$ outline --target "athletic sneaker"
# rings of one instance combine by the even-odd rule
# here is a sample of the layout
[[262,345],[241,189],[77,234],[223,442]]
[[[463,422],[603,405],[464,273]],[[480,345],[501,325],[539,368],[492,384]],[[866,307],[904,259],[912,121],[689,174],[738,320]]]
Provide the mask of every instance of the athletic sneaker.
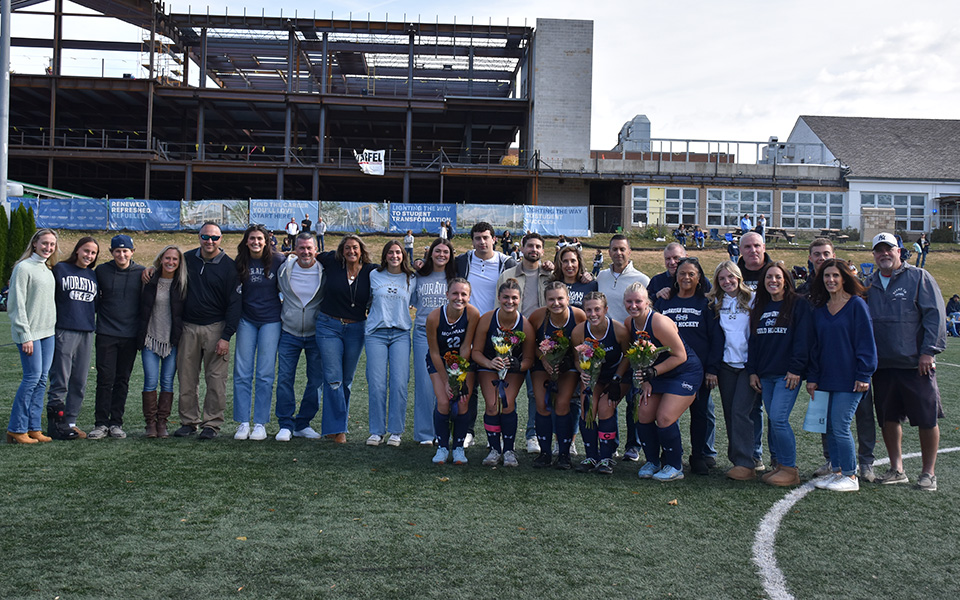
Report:
[[559,470],[570,470],[572,467],[571,460],[569,456],[560,455],[555,463],[555,467]]
[[654,475],[661,470],[660,465],[656,463],[650,462],[649,461],[642,465],[638,472],[638,477],[642,479],[648,479],[653,478]]
[[873,466],[868,464],[869,465],[861,465],[859,471],[859,478],[864,481],[872,483],[876,481],[876,476],[874,471]]
[[291,440],[292,434],[291,430],[287,428],[281,428],[275,437],[275,440],[279,442],[288,442]]
[[623,456],[623,460],[633,462],[638,462],[640,459],[640,449],[635,447],[631,447],[626,449]]
[[248,439],[256,441],[261,441],[266,439],[267,435],[264,424],[255,424],[251,433]]
[[320,439],[321,435],[311,427],[309,426],[302,429],[293,431],[293,437],[301,437],[309,439]]
[[816,469],[813,473],[813,478],[822,477],[826,475],[832,474],[832,463],[828,460],[822,465]]
[[87,438],[92,440],[101,439],[107,437],[108,433],[108,427],[100,425],[102,426],[97,426],[87,434]]
[[599,463],[594,459],[589,457],[580,462],[577,468],[577,472],[582,472],[584,473],[593,471]]
[[474,443],[474,437],[473,433],[468,432],[465,436],[464,441],[464,448],[471,447]]
[[396,447],[400,446],[401,442],[401,436],[397,434],[391,434],[386,442],[388,446]]
[[613,466],[610,459],[602,459],[596,466],[593,470],[594,473],[608,475],[612,475],[614,471]]
[[551,466],[552,462],[552,455],[544,452],[541,452],[537,458],[533,462],[533,468],[542,468]]
[[886,472],[875,480],[878,483],[886,485],[893,484],[902,484],[909,483],[909,479],[903,471],[897,471],[891,468],[889,468]]
[[432,460],[433,464],[444,464],[449,456],[449,451],[447,448],[439,447],[436,452]]
[[825,489],[838,478],[843,476],[839,473],[832,473],[816,478],[811,481],[817,489]]
[[537,454],[541,452],[540,445],[537,438],[533,437],[526,440],[526,452],[532,454]]
[[575,441],[572,441],[570,447],[569,453],[571,457],[575,457],[578,456],[578,452]]
[[510,450],[504,452],[502,458],[504,467],[518,467],[519,465],[515,452]]
[[251,429],[249,423],[241,423],[238,427],[234,437],[235,440],[246,440],[249,438]]
[[455,447],[452,452],[452,460],[453,464],[457,465],[461,465],[466,464],[468,460],[465,455],[464,449],[461,447]]
[[766,468],[763,462],[762,458],[754,458],[754,470],[759,472],[760,471],[764,471],[767,469]]
[[922,473],[917,481],[916,487],[921,490],[930,491],[937,491],[937,479],[935,475],[931,475],[927,473]]
[[501,459],[501,454],[497,451],[492,448],[482,463],[483,466],[489,466],[494,467],[498,465]]
[[684,478],[683,472],[670,465],[665,465],[662,469],[655,473],[652,478],[658,481],[664,482],[671,481],[680,480]]
[[379,435],[375,434],[371,434],[366,441],[366,445],[371,446],[378,446],[382,441],[383,437]]
[[121,427],[116,425],[114,425],[109,427],[109,433],[110,437],[120,439],[126,438],[127,434],[123,431]]
[[828,490],[839,492],[850,492],[859,490],[859,483],[858,478],[841,475],[839,475],[824,488]]

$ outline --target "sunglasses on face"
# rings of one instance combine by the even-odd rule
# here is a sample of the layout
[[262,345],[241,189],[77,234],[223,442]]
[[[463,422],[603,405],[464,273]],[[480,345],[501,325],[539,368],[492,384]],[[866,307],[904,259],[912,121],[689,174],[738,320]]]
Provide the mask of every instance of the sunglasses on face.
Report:
[[201,234],[199,235],[200,239],[204,241],[218,241],[220,240],[222,236],[221,235]]

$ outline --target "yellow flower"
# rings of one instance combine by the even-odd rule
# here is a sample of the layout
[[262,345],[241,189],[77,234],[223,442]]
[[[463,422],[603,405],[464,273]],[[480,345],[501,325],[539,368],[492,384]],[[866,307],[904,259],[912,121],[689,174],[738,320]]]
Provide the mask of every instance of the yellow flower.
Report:
[[512,346],[508,344],[504,344],[502,345],[495,345],[494,347],[495,351],[502,355],[509,354],[512,350]]
[[585,371],[589,369],[591,365],[590,361],[580,361],[579,365],[581,370]]
[[462,383],[463,382],[465,381],[466,377],[466,373],[461,372],[457,377],[458,382]]

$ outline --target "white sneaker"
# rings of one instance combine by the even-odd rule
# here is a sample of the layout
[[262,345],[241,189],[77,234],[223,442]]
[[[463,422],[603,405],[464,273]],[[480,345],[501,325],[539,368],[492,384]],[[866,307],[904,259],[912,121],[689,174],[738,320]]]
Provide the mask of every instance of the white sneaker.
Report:
[[501,454],[497,451],[492,448],[482,463],[483,466],[497,466],[501,458]]
[[830,473],[830,474],[819,477],[812,480],[812,482],[817,489],[825,489],[839,477],[842,477],[842,475],[838,473]]
[[825,489],[838,492],[850,492],[859,490],[859,481],[855,476],[853,477],[838,475],[834,480],[834,481],[828,484]]
[[401,436],[397,434],[391,434],[388,439],[387,444],[389,446],[398,447],[401,443]]
[[507,451],[503,453],[503,467],[518,467],[519,465],[516,455],[514,451]]
[[526,440],[526,449],[527,453],[534,454],[538,454],[541,452],[540,445],[537,438],[533,437]]
[[467,433],[464,439],[464,448],[468,448],[471,447],[474,443],[474,435],[471,433]]
[[558,456],[559,454],[559,445],[556,439],[555,438],[552,444],[552,455],[554,456]]
[[291,430],[286,428],[281,428],[275,437],[275,440],[279,442],[288,442],[291,440],[292,434]]
[[252,432],[249,436],[249,440],[260,441],[265,440],[267,436],[264,424],[255,424],[253,428]]
[[379,435],[375,434],[371,434],[366,441],[366,445],[371,446],[378,446],[382,441],[383,437]]
[[574,457],[578,456],[578,450],[575,441],[574,439],[571,443],[569,453],[570,457]]
[[293,431],[293,437],[301,437],[309,439],[319,439],[321,435],[309,426],[302,429]]
[[247,440],[250,435],[250,427],[249,423],[241,423],[238,428],[234,436],[234,440]]
[[419,445],[427,447],[427,446],[431,447],[434,446],[434,442],[431,440],[425,440],[420,442],[419,441]]

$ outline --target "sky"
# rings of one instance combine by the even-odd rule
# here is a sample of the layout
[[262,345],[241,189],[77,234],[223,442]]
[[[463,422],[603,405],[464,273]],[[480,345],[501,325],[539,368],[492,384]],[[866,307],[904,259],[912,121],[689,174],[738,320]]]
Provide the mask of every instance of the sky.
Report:
[[[535,26],[537,17],[594,20],[594,47],[591,148],[613,148],[622,124],[640,113],[650,118],[652,138],[749,141],[765,141],[771,135],[787,138],[798,116],[805,114],[849,116],[960,119],[960,2],[856,0],[790,2],[770,0],[682,1],[608,0],[595,3],[567,0],[490,0],[480,3],[398,0],[325,2],[321,11],[316,3],[303,0],[272,0],[265,14],[306,16],[373,19],[471,22]],[[71,57],[66,67],[96,73],[112,64],[136,70],[136,57]],[[221,0],[210,13],[260,14],[267,2]],[[127,27],[109,25],[98,19],[95,23],[99,36],[140,42],[143,32]],[[42,57],[13,48],[12,67],[19,72],[42,70]],[[25,31],[50,29],[47,18],[14,15],[14,35],[26,35]],[[174,12],[207,12],[207,3],[166,2],[166,7]],[[90,18],[65,26],[66,37],[83,37],[90,28]]]

